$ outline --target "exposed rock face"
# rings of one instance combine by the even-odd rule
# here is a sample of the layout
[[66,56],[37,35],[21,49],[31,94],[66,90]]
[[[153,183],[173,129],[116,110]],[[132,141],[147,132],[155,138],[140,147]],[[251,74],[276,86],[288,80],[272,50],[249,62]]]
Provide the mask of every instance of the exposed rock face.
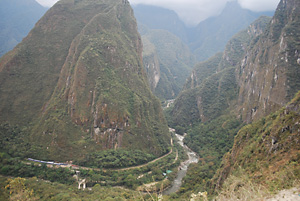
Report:
[[258,40],[254,42],[253,47],[246,54],[239,69],[237,69],[237,73],[240,89],[238,103],[240,107],[239,110],[243,118],[247,122],[251,122],[252,120],[256,120],[268,114],[277,110],[287,104],[300,88],[299,78],[300,79],[299,51],[300,47],[298,42],[300,37],[299,35],[300,19],[299,15],[300,11],[300,2],[296,0],[287,1],[282,0],[279,5],[270,25],[266,32],[263,33]]
[[154,45],[145,37],[143,39],[143,59],[144,67],[147,73],[148,79],[150,86],[151,90],[154,92],[156,88],[161,77],[160,72],[160,65],[156,49]]
[[262,17],[255,22],[246,30],[239,33],[228,42],[225,51],[217,54],[208,60],[199,64],[197,64],[190,77],[187,81],[182,92],[175,102],[174,108],[172,111],[172,115],[174,123],[185,126],[201,121],[207,121],[218,116],[228,108],[235,105],[238,95],[238,86],[236,80],[236,74],[235,72],[236,66],[239,66],[242,57],[247,50],[251,40],[261,34],[271,18],[266,17]]
[[[300,140],[300,130],[299,125],[300,119],[299,112],[300,95],[299,91],[300,87],[300,65],[298,64],[300,43],[299,45],[300,35],[300,2],[296,0],[281,0],[276,12],[267,30],[254,41],[251,48],[247,52],[241,64],[240,68],[236,70],[240,88],[238,101],[239,111],[243,119],[247,122],[254,122],[242,128],[236,136],[232,150],[224,156],[221,167],[213,180],[213,186],[220,190],[225,180],[239,171],[241,167],[250,177],[251,182],[261,184],[270,189],[276,187],[285,188],[294,185],[293,181],[299,180],[299,167],[298,165],[300,158],[299,144]],[[295,98],[291,101],[295,94],[297,93]]]
[[49,10],[23,42],[0,60],[0,75],[1,79],[0,98],[0,120],[21,125],[31,124],[28,129],[33,142],[40,150],[36,157],[48,157],[54,159],[69,160],[75,157],[82,157],[88,152],[98,150],[124,148],[138,149],[158,155],[162,155],[166,151],[169,141],[167,125],[163,116],[159,101],[152,95],[142,66],[142,45],[133,13],[128,1],[88,0],[74,1],[62,0]]
[[[182,88],[187,78],[191,72],[192,67],[195,63],[195,59],[189,49],[178,37],[167,31],[163,30],[152,30],[145,27],[143,32],[142,30],[142,40],[144,45],[143,54],[144,64],[144,68],[146,69],[150,85],[153,92],[156,96],[162,100],[174,99],[178,95]],[[144,25],[139,25],[141,30],[141,28]]]

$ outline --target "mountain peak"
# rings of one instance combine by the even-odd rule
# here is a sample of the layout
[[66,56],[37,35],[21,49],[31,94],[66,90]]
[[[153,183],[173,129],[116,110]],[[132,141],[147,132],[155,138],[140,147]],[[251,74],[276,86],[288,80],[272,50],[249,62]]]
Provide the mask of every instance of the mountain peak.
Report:
[[61,0],[48,11],[26,38],[15,49],[0,60],[0,122],[8,121],[12,125],[26,126],[28,143],[40,150],[29,151],[35,158],[46,158],[54,160],[66,160],[83,158],[86,154],[108,149],[138,149],[158,156],[166,152],[169,142],[168,129],[158,100],[153,96],[148,85],[142,65],[142,46],[141,41],[131,7],[123,0],[114,1],[106,0],[85,0],[77,1]]

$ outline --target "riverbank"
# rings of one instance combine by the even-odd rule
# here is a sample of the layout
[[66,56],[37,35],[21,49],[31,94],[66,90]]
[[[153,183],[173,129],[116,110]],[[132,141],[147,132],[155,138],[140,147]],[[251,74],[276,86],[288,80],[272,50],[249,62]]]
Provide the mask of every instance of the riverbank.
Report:
[[188,156],[188,160],[182,162],[178,168],[177,176],[175,180],[173,182],[170,188],[166,189],[163,193],[163,195],[169,195],[178,191],[180,188],[181,187],[183,178],[186,176],[187,171],[190,164],[194,163],[198,163],[199,160],[197,154],[190,149],[190,148],[186,146],[183,142],[185,136],[179,135],[180,134],[175,134],[178,140],[178,143],[183,147],[186,152]]

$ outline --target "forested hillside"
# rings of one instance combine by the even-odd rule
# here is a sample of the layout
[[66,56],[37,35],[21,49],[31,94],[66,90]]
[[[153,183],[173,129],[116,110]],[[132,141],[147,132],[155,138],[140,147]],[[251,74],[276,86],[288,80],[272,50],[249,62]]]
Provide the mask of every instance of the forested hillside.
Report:
[[118,150],[124,149],[133,150],[137,149],[155,156],[163,155],[169,150],[170,138],[159,100],[151,93],[143,67],[142,60],[142,45],[140,36],[137,31],[137,26],[129,2],[120,0],[112,2],[103,0],[91,1],[87,0],[76,1],[62,0],[50,9],[29,34],[15,49],[1,58],[0,63],[0,123],[7,123],[12,127],[19,126],[25,141],[19,147],[26,147],[26,152],[22,151],[22,155],[49,160],[81,160],[87,155],[101,150],[114,149]]
[[[176,100],[174,106],[169,112],[170,125],[177,126],[178,131],[187,132],[186,143],[199,154],[203,162],[191,168],[186,179],[186,184],[182,190],[183,194],[190,190],[203,192],[205,190],[212,194],[218,190],[221,194],[219,198],[225,200],[234,200],[234,196],[246,196],[238,193],[247,191],[248,185],[255,185],[253,193],[260,193],[258,189],[267,188],[263,196],[280,189],[292,187],[299,181],[297,163],[299,162],[297,141],[299,140],[299,131],[297,127],[299,119],[297,110],[299,95],[286,106],[287,103],[299,89],[298,85],[299,81],[298,46],[299,35],[297,31],[299,21],[299,10],[300,6],[297,1],[282,1],[278,6],[275,15],[272,19],[261,18],[254,23],[246,30],[238,34],[229,41],[223,54],[218,54],[207,61],[197,65],[187,82],[184,89]],[[230,150],[224,157],[221,168],[211,181],[211,179],[218,168],[222,156]],[[245,200],[257,199],[250,196]],[[241,186],[236,183],[240,178]],[[246,176],[251,183],[247,183]],[[255,120],[252,124],[246,124]],[[234,142],[232,150],[233,138]]]

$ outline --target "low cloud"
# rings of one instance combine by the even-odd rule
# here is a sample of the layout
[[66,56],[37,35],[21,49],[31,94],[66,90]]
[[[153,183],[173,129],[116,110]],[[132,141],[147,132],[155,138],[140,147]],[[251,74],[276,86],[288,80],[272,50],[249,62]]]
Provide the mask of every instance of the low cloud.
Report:
[[250,10],[259,12],[264,11],[271,11],[276,9],[277,5],[278,5],[280,0],[238,0],[238,1],[243,8],[246,8]]
[[[219,15],[225,6],[227,2],[234,1],[238,1],[243,8],[248,9],[254,11],[270,11],[275,10],[280,0],[129,0],[131,4],[136,5],[140,4],[157,6],[169,9],[175,11],[184,22],[188,25],[195,25],[204,20],[210,17]],[[55,4],[59,0],[35,0],[45,7],[50,7]]]
[[166,8],[172,10],[174,10],[185,23],[189,25],[195,25],[209,17],[214,16],[215,16],[221,13],[227,2],[231,1],[233,0],[178,0],[129,0],[131,4],[136,5],[140,4],[157,6]]
[[[195,25],[204,20],[210,17],[219,15],[225,6],[227,2],[236,1],[234,0],[129,0],[131,4],[136,5],[140,4],[158,6],[173,10],[174,10],[185,23],[189,25]],[[259,11],[270,11],[275,10],[280,0],[236,0],[243,8],[258,12]]]
[[36,0],[38,3],[45,7],[51,7],[59,0]]

